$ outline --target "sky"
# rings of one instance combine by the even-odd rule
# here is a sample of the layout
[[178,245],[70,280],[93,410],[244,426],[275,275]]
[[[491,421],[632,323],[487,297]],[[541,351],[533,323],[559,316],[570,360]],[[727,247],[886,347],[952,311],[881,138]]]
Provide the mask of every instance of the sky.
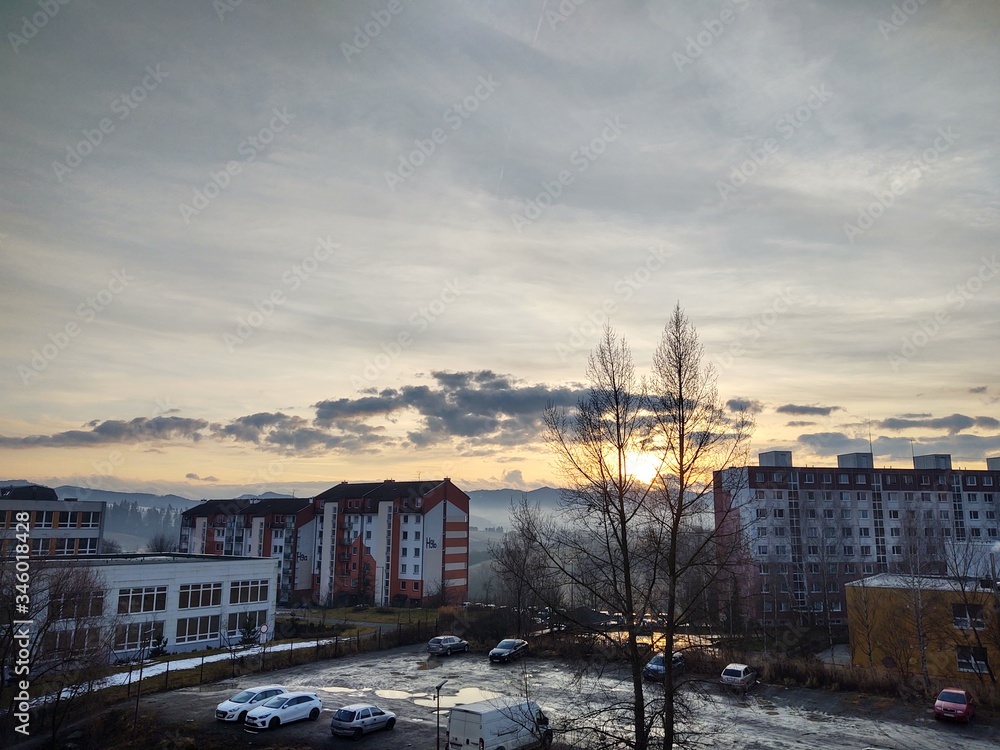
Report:
[[697,329],[725,403],[756,413],[752,451],[792,450],[796,465],[835,465],[838,453],[874,450],[876,466],[911,466],[911,454],[951,453],[956,467],[979,468],[1000,452],[1000,264],[997,256],[1000,233],[1000,5],[991,0],[714,0],[703,2],[315,2],[11,0],[0,7],[0,271],[0,340],[7,362],[0,372],[0,478],[220,498],[246,488],[308,494],[347,481],[451,477],[463,489],[558,487],[556,463],[544,444],[541,417],[547,402],[571,407],[586,389],[586,360],[607,321],[631,346],[639,373],[646,372],[670,312],[678,303]]

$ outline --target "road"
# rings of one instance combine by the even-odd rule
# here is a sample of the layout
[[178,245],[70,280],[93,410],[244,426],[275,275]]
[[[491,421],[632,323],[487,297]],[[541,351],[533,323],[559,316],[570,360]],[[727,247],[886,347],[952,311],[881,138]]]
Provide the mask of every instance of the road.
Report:
[[[411,646],[297,667],[248,679],[142,697],[142,714],[183,747],[182,737],[197,737],[197,747],[207,750],[260,747],[295,749],[365,747],[393,750],[435,747],[436,705],[434,686],[447,679],[440,693],[442,748],[448,707],[497,694],[523,695],[525,686],[552,718],[557,743],[571,743],[577,735],[568,719],[586,710],[588,706],[628,700],[629,687],[615,670],[579,679],[569,667],[557,661],[530,656],[516,665],[493,665],[480,653],[429,658],[420,648]],[[847,750],[995,750],[1000,744],[1000,728],[992,717],[979,717],[968,726],[935,722],[928,706],[826,691],[758,685],[747,698],[721,692],[712,679],[687,675],[691,682],[682,690],[704,747],[755,750]],[[290,725],[271,733],[252,734],[240,726],[218,723],[212,718],[214,705],[248,684],[278,682],[293,690],[316,691],[325,702],[321,720]],[[399,715],[395,730],[371,735],[358,743],[332,738],[327,727],[333,710],[352,702],[373,702]]]

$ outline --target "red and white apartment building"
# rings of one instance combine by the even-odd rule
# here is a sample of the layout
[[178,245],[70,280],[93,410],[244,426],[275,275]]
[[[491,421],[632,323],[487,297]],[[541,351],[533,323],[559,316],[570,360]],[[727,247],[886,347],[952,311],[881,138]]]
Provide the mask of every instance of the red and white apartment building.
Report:
[[764,625],[806,620],[818,624],[847,624],[844,584],[879,573],[897,573],[919,556],[921,567],[945,574],[946,560],[960,546],[974,559],[996,564],[1000,527],[1000,457],[988,458],[986,469],[953,468],[950,454],[915,455],[912,468],[875,468],[872,453],[854,453],[837,456],[837,466],[794,466],[790,450],[759,453],[759,466],[736,467],[714,473],[715,525],[723,531],[720,538],[738,544],[737,561],[731,568],[731,591],[719,595],[742,603],[743,615]]
[[435,602],[457,603],[467,599],[469,567],[469,496],[452,483],[448,477],[441,480],[357,483],[342,482],[317,496],[315,500],[321,504],[323,515],[318,594],[319,601],[371,601],[380,605],[425,604]]
[[179,551],[194,554],[280,558],[278,602],[284,604],[311,599],[323,604],[369,602],[385,606],[437,602],[463,602],[468,596],[469,542],[469,496],[447,479],[421,481],[343,482],[310,499],[291,498],[208,500],[182,514]]
[[276,601],[284,605],[314,597],[321,518],[318,504],[312,499],[290,498],[238,498],[206,500],[182,514],[179,547],[181,553],[209,555],[276,558],[281,560]]

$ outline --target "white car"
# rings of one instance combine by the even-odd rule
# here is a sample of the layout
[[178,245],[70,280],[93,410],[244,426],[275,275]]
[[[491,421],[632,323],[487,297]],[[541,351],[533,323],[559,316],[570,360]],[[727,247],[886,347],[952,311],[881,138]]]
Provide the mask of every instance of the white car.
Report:
[[243,722],[248,712],[260,703],[280,694],[288,692],[284,686],[278,685],[266,685],[248,688],[219,704],[216,709],[216,719],[223,721],[232,721]]
[[362,737],[363,734],[381,729],[391,730],[396,722],[396,715],[392,712],[383,710],[371,704],[351,704],[342,708],[335,712],[330,726],[332,735],[337,736],[350,736],[356,739]]
[[274,729],[281,725],[304,719],[317,720],[322,710],[322,703],[316,694],[304,692],[291,692],[275,696],[248,712],[245,721],[245,726],[251,728],[266,729]]

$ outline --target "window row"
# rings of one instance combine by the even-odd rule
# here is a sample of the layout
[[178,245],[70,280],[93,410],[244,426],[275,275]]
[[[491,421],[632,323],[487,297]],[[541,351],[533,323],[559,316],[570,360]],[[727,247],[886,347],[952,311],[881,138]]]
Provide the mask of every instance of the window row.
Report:
[[[118,614],[134,614],[166,611],[167,586],[132,587],[119,590],[118,607]],[[180,586],[178,602],[178,608],[186,609],[221,605],[222,595],[222,582],[185,584]],[[265,579],[257,580],[235,581],[230,584],[229,604],[235,604],[269,601],[269,582]]]

